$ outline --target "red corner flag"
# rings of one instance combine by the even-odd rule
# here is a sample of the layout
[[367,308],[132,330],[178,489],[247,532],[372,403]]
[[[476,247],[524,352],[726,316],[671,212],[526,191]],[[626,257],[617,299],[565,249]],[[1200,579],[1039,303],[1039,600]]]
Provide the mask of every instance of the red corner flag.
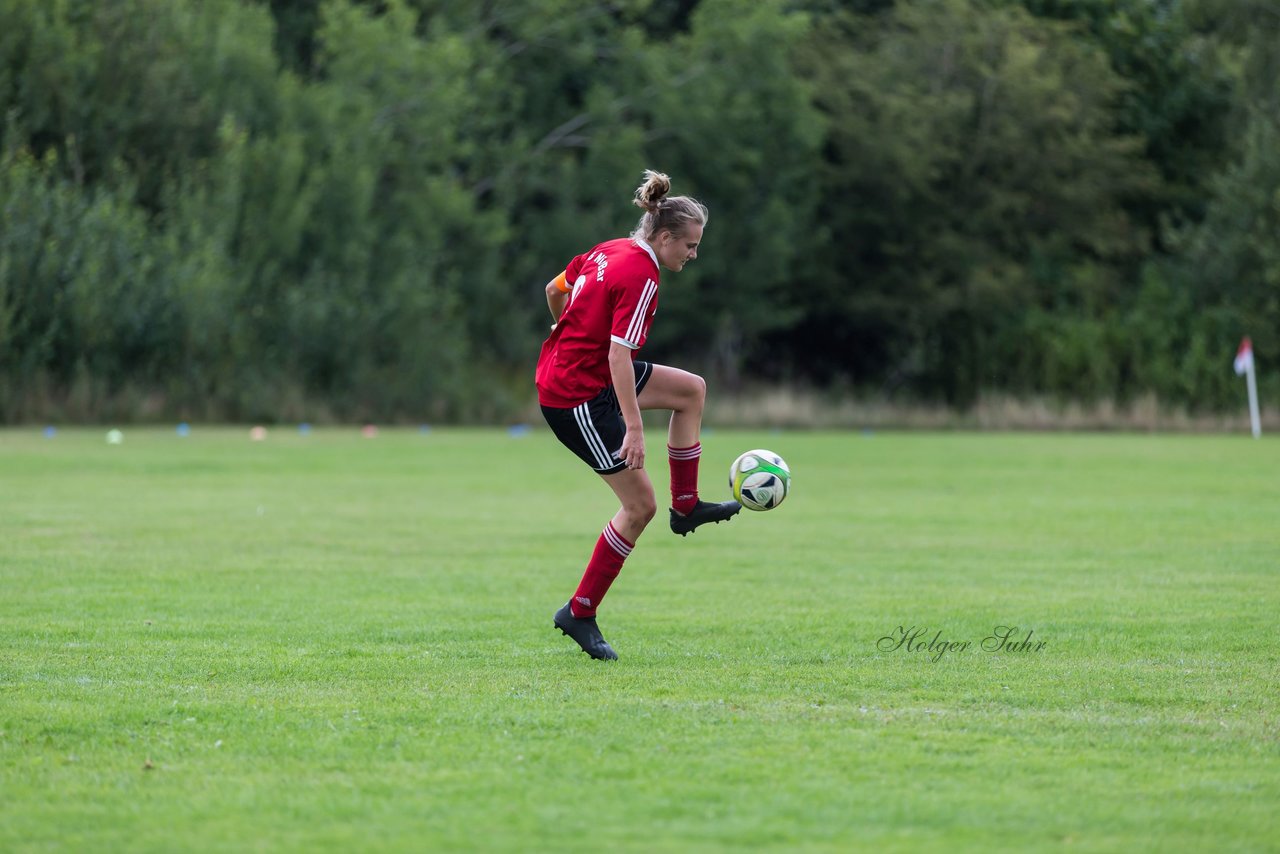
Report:
[[1252,369],[1254,363],[1252,346],[1250,337],[1245,336],[1240,345],[1234,361],[1234,369],[1237,375],[1244,375]]

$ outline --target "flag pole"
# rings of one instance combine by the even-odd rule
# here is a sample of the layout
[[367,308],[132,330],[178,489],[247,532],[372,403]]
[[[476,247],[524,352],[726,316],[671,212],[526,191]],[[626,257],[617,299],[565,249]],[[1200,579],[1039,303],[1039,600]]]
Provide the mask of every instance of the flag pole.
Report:
[[1255,440],[1261,436],[1260,416],[1257,393],[1254,361],[1250,360],[1247,367],[1246,377],[1252,433]]

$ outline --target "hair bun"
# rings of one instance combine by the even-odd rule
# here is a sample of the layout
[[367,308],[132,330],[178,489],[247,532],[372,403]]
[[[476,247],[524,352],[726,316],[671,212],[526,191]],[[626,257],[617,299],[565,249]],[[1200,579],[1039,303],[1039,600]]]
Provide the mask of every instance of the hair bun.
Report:
[[644,174],[644,181],[635,192],[634,204],[651,213],[656,213],[663,198],[670,192],[671,182],[668,175],[654,170],[646,170]]
[[645,211],[631,237],[651,241],[662,230],[668,231],[677,236],[685,234],[687,229],[692,226],[704,227],[708,218],[708,212],[705,206],[695,199],[684,195],[668,195],[671,189],[671,180],[666,174],[651,170],[645,170],[643,183],[635,190],[634,203]]

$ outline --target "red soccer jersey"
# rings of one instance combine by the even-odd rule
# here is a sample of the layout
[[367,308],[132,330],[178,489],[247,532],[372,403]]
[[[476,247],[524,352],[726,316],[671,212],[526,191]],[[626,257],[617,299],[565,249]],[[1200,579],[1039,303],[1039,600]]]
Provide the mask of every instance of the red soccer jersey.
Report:
[[659,268],[653,249],[645,241],[622,238],[600,244],[587,253],[574,258],[565,269],[566,281],[573,285],[568,304],[557,325],[542,347],[536,372],[536,380],[540,404],[556,408],[570,408],[589,400],[612,383],[607,358],[611,342],[618,342],[636,351],[645,343],[656,308]]

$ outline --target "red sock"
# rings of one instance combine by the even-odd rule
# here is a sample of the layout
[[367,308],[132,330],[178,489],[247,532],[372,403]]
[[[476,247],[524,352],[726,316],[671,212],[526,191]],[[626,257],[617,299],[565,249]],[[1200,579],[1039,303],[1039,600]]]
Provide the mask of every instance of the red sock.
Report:
[[670,486],[672,497],[672,507],[681,514],[686,514],[696,506],[698,501],[698,468],[701,451],[700,442],[689,448],[675,448],[668,445],[670,472]]
[[600,536],[570,606],[571,613],[578,618],[595,616],[597,608],[620,571],[626,558],[634,548],[634,544],[621,537],[610,521]]

